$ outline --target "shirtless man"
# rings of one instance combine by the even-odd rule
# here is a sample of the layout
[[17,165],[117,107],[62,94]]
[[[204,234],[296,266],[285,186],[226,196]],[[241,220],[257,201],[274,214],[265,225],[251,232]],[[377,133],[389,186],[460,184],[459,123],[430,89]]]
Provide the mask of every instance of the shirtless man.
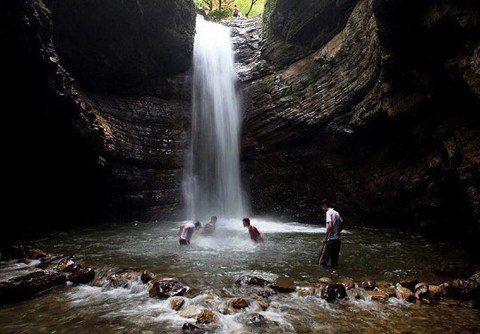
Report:
[[249,233],[251,240],[257,243],[264,242],[264,240],[256,227],[250,224],[250,219],[248,218],[244,218],[243,221],[243,226],[247,228],[248,228]]
[[201,223],[198,221],[196,221],[195,224],[191,222],[186,223],[181,225],[180,227],[181,235],[179,241],[180,245],[189,245],[190,243],[191,238],[193,234],[194,230],[201,228]]
[[210,222],[206,224],[202,232],[202,234],[207,235],[212,235],[215,231],[216,227],[217,217],[216,216],[212,216]]

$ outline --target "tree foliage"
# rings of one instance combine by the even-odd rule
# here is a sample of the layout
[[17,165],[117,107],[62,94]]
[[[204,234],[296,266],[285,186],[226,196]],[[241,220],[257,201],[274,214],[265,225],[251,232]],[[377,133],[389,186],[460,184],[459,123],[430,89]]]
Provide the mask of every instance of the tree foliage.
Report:
[[209,16],[216,20],[232,17],[234,5],[238,7],[243,16],[250,16],[250,17],[259,15],[263,13],[266,0],[194,0],[197,7],[201,8],[206,11]]

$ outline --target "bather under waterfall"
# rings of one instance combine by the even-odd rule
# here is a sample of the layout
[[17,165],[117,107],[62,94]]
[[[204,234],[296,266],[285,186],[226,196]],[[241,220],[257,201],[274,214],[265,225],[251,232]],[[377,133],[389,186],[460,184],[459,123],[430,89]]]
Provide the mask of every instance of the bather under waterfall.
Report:
[[237,76],[234,65],[234,57],[229,28],[219,24],[207,22],[200,15],[197,19],[196,34],[194,46],[194,62],[192,109],[192,137],[190,150],[187,159],[184,183],[184,189],[188,218],[202,219],[212,215],[217,215],[228,218],[239,217],[245,213],[245,202],[243,196],[240,173],[240,144],[241,118],[240,97],[236,88]]

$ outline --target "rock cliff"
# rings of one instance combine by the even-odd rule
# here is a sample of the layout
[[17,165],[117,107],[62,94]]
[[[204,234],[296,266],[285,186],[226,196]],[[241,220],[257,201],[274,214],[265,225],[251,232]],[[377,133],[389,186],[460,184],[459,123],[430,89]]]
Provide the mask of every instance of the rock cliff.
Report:
[[190,91],[188,71],[191,65],[195,19],[195,8],[190,0],[171,0],[167,1],[147,0],[107,1],[7,0],[0,3],[1,44],[7,51],[0,56],[7,70],[3,79],[6,85],[4,105],[9,106],[5,113],[16,142],[8,148],[9,170],[13,184],[7,188],[9,213],[20,221],[8,226],[13,229],[21,229],[25,226],[44,226],[53,223],[70,226],[75,223],[93,220],[129,219],[155,215],[175,215],[181,205],[181,177],[186,139],[184,129],[189,127]]
[[[406,1],[369,0],[351,1],[305,1],[308,7],[298,8],[285,0],[269,0],[261,39],[241,30],[237,37],[254,47],[258,44],[258,54],[250,60],[250,64],[262,64],[263,71],[241,71],[245,95],[246,111],[244,125],[244,164],[249,178],[255,212],[282,216],[303,221],[321,222],[323,215],[319,207],[320,200],[325,197],[331,198],[352,224],[361,223],[388,226],[401,226],[426,232],[446,231],[453,226],[469,231],[461,235],[479,235],[480,225],[480,93],[480,46],[480,6],[474,1],[421,1],[414,4]],[[244,52],[237,47],[240,59]],[[307,17],[303,10],[309,7]]]

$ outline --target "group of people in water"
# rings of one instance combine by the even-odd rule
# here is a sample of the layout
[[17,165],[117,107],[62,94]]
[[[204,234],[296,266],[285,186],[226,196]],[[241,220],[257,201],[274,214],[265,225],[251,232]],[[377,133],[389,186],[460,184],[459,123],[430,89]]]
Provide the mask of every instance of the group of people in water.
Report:
[[[331,203],[327,200],[323,200],[321,204],[321,209],[325,212],[326,216],[325,220],[326,224],[326,233],[322,245],[319,258],[318,259],[318,264],[325,268],[327,267],[329,262],[334,269],[338,266],[341,243],[341,232],[343,229],[343,221],[339,213],[333,208]],[[180,226],[180,231],[181,233],[179,241],[180,245],[189,245],[192,237],[195,231],[199,231],[202,235],[209,236],[214,235],[216,230],[216,224],[218,220],[216,216],[212,216],[209,222],[204,226],[198,221],[185,223]],[[252,225],[249,218],[243,218],[242,223],[244,227],[248,229],[249,235],[251,240],[256,243],[261,243],[265,241],[264,237],[255,226]]]
[[[195,231],[200,231],[201,235],[209,236],[214,235],[216,228],[216,224],[218,220],[217,216],[212,216],[209,222],[204,226],[198,221],[185,223],[180,226],[180,231],[181,233],[179,241],[180,245],[189,245],[192,237]],[[249,234],[252,241],[258,243],[264,242],[264,238],[255,226],[251,225],[250,219],[245,217],[242,221],[244,227],[248,229]]]

